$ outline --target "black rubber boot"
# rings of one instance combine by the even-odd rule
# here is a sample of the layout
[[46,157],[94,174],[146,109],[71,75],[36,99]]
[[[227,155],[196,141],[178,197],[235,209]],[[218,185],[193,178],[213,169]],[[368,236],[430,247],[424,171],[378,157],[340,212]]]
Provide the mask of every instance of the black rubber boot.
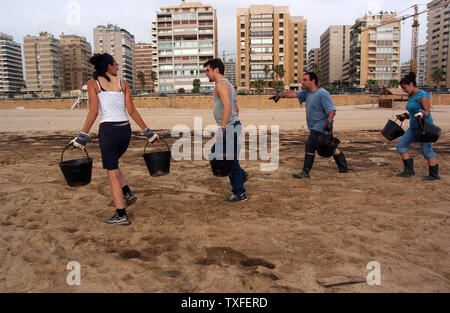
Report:
[[429,166],[429,176],[424,178],[423,181],[428,181],[439,180],[440,178],[438,174],[438,170],[439,166],[437,163],[435,166]]
[[413,163],[413,158],[409,158],[411,159],[403,160],[404,165],[404,169],[401,173],[397,174],[397,176],[402,177],[408,177],[413,176],[415,175]]
[[312,168],[314,162],[315,156],[316,155],[305,154],[304,166],[302,171],[301,172],[297,174],[293,174],[293,177],[298,178],[296,179],[310,178],[310,171]]
[[341,153],[337,155],[333,155],[333,157],[338,167],[340,173],[348,173],[348,166],[344,155],[341,151]]

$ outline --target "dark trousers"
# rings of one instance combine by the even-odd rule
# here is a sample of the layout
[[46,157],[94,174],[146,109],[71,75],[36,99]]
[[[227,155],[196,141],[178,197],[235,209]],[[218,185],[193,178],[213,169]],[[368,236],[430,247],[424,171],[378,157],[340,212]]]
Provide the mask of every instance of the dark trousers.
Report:
[[321,132],[315,130],[311,130],[310,133],[310,134],[305,144],[305,153],[314,154],[315,154],[316,150],[317,150],[318,138],[321,134]]
[[[241,195],[246,192],[246,189],[244,188],[243,175],[244,172],[240,165],[238,160],[239,152],[238,137],[240,133],[242,127],[239,121],[238,123],[235,124],[235,128],[233,142],[234,152],[233,156],[235,160],[233,169],[232,174],[229,178],[230,183],[232,187],[232,193],[237,196]],[[226,154],[226,148],[227,144],[226,137],[223,141],[223,159],[229,159]],[[216,144],[214,144],[211,150],[212,153],[215,153],[216,148]]]

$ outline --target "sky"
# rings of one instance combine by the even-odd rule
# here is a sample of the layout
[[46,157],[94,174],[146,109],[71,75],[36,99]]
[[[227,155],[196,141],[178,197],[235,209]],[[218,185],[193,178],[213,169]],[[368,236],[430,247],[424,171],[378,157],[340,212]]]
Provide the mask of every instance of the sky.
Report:
[[[76,1],[56,0],[42,0],[38,1],[20,0],[0,0],[1,4],[0,19],[0,32],[13,36],[15,41],[23,44],[23,37],[27,35],[37,35],[42,31],[46,31],[58,38],[61,33],[83,36],[93,45],[93,29],[98,25],[115,24],[125,29],[135,36],[136,43],[141,42],[151,42],[151,23],[160,7],[180,4],[182,0],[128,0],[124,1],[108,0],[80,0]],[[311,1],[299,0],[270,1],[264,0],[201,0],[193,1],[185,0],[189,2],[199,2],[212,5],[217,11],[218,29],[219,57],[224,51],[231,56],[236,53],[236,8],[247,8],[251,5],[271,4],[275,6],[289,6],[290,14],[294,16],[302,16],[308,20],[308,34],[307,49],[320,48],[320,35],[331,25],[353,25],[356,19],[363,16],[369,11],[376,12],[381,11],[393,11],[402,16],[413,13],[412,5],[419,4],[419,11],[426,10],[426,1],[422,0],[418,3],[414,0],[315,0]],[[401,55],[401,62],[410,60],[411,50],[412,17],[402,22]],[[419,45],[426,43],[427,13],[420,15]]]

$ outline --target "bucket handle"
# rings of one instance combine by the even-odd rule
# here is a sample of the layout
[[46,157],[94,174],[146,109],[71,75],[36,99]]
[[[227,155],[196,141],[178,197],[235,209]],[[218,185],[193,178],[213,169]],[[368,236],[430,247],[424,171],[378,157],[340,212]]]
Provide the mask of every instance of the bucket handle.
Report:
[[[167,143],[164,139],[165,138],[160,137],[159,139],[160,139],[164,142],[167,147],[167,150],[170,151],[170,149]],[[147,141],[147,143],[144,149],[144,154],[146,154],[146,150],[147,146],[151,143]]]
[[[405,120],[401,121],[400,127],[402,127],[402,125],[404,121]],[[399,120],[397,117],[394,122],[395,124],[397,120]]]
[[[64,153],[66,150],[67,149],[71,146],[73,145],[69,144],[63,149],[61,156],[61,164],[63,161],[63,157]],[[90,159],[90,158],[86,149],[84,149],[84,151],[86,154],[88,159]]]

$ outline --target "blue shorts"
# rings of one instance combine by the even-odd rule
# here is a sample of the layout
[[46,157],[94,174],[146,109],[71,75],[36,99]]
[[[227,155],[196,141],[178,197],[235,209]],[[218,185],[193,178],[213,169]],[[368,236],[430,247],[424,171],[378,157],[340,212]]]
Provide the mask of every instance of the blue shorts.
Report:
[[113,125],[99,128],[98,138],[102,157],[103,168],[109,170],[115,170],[119,168],[118,163],[119,159],[127,150],[130,142],[131,136],[131,128],[130,124],[122,126],[115,126]]

